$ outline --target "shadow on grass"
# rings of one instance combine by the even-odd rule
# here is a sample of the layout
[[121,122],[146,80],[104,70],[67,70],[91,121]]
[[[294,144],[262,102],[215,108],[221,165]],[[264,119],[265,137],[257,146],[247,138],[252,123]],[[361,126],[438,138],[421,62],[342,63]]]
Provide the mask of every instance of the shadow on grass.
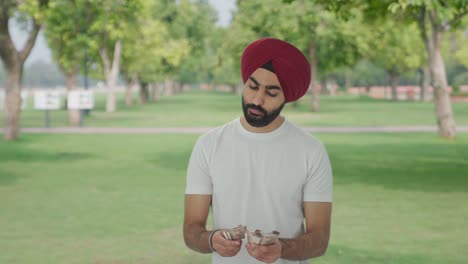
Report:
[[92,154],[87,153],[71,152],[54,152],[33,150],[26,148],[21,148],[15,147],[14,151],[7,148],[0,149],[0,163],[12,161],[21,162],[51,161],[75,161],[83,159],[89,159],[97,157]]
[[0,170],[0,186],[4,185],[8,185],[13,183],[18,179],[21,177],[21,176],[14,173],[13,172],[1,169]]
[[348,263],[346,264],[360,263],[373,264],[371,263],[386,264],[395,263],[416,264],[425,263],[425,264],[448,263],[463,263],[461,261],[442,259],[436,259],[432,256],[411,254],[403,254],[399,252],[385,252],[373,251],[351,248],[349,247],[331,244],[328,249],[326,255],[317,259],[314,263],[320,264],[321,263]]
[[166,152],[162,153],[158,153],[155,157],[147,160],[148,162],[161,168],[165,168],[175,170],[185,171],[187,168],[189,160],[191,153],[191,146],[188,146],[183,149],[180,149],[176,151]]
[[67,151],[68,152],[63,151],[55,152],[42,150],[28,146],[31,140],[30,138],[21,138],[15,142],[0,142],[0,167],[2,168],[0,171],[0,185],[3,185],[12,183],[20,177],[14,173],[16,167],[21,166],[26,166],[32,162],[44,162],[48,163],[61,162],[74,162],[86,159],[96,158],[95,154]]
[[334,172],[334,183],[338,185],[355,183],[362,184],[379,185],[386,188],[419,191],[456,192],[468,192],[468,162],[468,144],[447,145],[435,144],[374,144],[358,146],[352,145],[327,144]]

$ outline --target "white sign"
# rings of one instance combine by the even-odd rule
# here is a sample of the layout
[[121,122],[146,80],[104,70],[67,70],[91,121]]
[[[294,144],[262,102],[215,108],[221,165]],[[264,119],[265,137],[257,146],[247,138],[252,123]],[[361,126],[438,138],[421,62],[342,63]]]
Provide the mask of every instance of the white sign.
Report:
[[21,91],[21,108],[22,110],[26,109],[28,101],[27,102],[28,98],[28,92],[26,91]]
[[78,90],[76,91],[70,91],[68,94],[68,109],[92,109],[94,106],[94,97],[92,91],[86,90]]
[[36,91],[34,94],[34,108],[40,110],[56,110],[60,109],[61,105],[61,100],[60,95],[58,91]]
[[[3,111],[6,104],[6,94],[4,90],[0,91],[0,111]],[[21,98],[22,100],[21,105],[21,109],[25,109],[27,106],[28,92],[26,91],[21,91]]]

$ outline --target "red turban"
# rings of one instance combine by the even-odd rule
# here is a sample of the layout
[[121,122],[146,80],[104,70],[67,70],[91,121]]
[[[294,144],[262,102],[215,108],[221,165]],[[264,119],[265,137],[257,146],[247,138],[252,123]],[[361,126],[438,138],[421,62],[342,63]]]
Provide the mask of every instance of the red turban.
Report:
[[295,101],[304,95],[307,91],[309,87],[311,79],[311,74],[310,65],[308,61],[301,51],[288,42],[273,38],[263,38],[253,42],[246,47],[242,55],[241,62],[241,67],[243,82],[246,83],[252,73],[263,65],[271,61],[274,71],[278,78],[285,96],[286,102],[290,102]]

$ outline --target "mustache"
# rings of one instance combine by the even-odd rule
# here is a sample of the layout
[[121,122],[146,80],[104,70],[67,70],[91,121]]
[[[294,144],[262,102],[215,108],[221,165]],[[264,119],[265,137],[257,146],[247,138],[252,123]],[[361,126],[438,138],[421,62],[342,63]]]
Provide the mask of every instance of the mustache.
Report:
[[257,110],[261,112],[265,115],[267,115],[267,111],[261,107],[253,104],[246,104],[246,108],[248,109],[251,108]]

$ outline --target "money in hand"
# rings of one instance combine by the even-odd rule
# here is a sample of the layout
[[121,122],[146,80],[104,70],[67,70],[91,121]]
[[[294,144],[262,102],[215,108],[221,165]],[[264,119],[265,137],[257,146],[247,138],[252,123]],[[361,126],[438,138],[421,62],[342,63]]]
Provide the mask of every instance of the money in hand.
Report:
[[248,240],[249,243],[251,243],[263,245],[269,245],[274,244],[277,240],[279,236],[279,232],[277,231],[273,231],[270,233],[264,233],[259,230],[255,230],[254,232],[247,232]]
[[234,227],[236,228],[227,229],[222,231],[224,238],[228,239],[229,240],[239,240],[244,238],[247,231],[247,230],[246,226],[238,225],[240,226]]

